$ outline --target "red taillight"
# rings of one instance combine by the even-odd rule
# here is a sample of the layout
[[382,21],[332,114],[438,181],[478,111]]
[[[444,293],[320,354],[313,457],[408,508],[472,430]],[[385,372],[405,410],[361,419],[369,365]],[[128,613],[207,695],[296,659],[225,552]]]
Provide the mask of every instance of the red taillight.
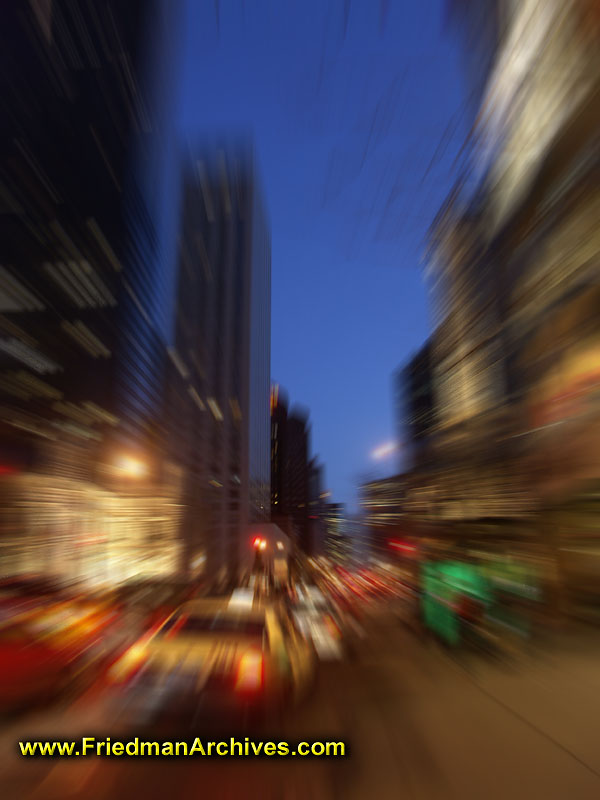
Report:
[[238,668],[235,686],[236,691],[247,692],[259,691],[263,687],[264,668],[263,657],[261,653],[257,651],[248,651],[241,658]]

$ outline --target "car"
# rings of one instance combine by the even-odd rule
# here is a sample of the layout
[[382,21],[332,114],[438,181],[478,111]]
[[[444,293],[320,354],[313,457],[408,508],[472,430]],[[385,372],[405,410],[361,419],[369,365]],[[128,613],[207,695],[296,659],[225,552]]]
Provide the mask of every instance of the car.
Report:
[[135,641],[146,631],[165,621],[182,603],[201,592],[200,584],[170,579],[155,579],[147,578],[128,581],[117,588],[114,593],[115,602],[122,612],[124,626],[129,629],[131,641]]
[[239,720],[267,715],[301,698],[309,688],[315,667],[315,655],[312,647],[301,635],[288,615],[280,608],[270,604],[232,602],[220,597],[191,601],[184,604],[163,623],[143,636],[112,666],[110,679],[123,689],[132,715],[137,724],[152,723],[160,720],[186,717],[196,720],[217,715]]
[[92,679],[108,654],[106,649],[107,635],[116,621],[116,612],[109,605],[78,600],[70,600],[31,609],[23,609],[12,617],[0,619],[0,712],[11,712],[54,699],[67,689]]
[[148,578],[127,581],[117,588],[115,593],[117,601],[125,608],[135,607],[148,614],[153,614],[160,609],[167,609],[169,614],[191,596],[193,592],[198,591],[199,587],[189,582],[165,579],[153,579]]
[[296,625],[304,637],[311,640],[315,650],[320,660],[327,661],[340,660],[343,656],[343,649],[341,627],[331,604],[326,598],[318,587],[311,585],[304,587],[296,587],[296,600],[293,606],[293,615]]

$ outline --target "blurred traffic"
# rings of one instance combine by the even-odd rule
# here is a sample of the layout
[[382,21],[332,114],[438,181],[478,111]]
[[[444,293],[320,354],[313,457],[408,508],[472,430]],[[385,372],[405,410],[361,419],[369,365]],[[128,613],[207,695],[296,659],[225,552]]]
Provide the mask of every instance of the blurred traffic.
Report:
[[167,712],[178,724],[195,725],[204,717],[214,724],[216,716],[235,720],[236,725],[256,724],[310,696],[320,664],[354,658],[373,614],[387,613],[419,639],[429,636],[459,648],[507,657],[534,648],[543,636],[540,580],[534,568],[517,562],[467,563],[454,560],[420,561],[414,547],[410,572],[400,561],[355,568],[333,564],[328,558],[282,557],[280,551],[271,552],[265,538],[255,537],[251,545],[258,557],[237,588],[224,591],[206,582],[131,581],[109,589],[84,594],[72,586],[48,583],[40,579],[5,580],[0,588],[3,712],[51,703],[63,694],[83,693],[93,687],[113,694],[115,715],[132,714],[131,724],[145,725]]
[[[70,698],[94,688],[112,694],[116,716],[131,714],[131,725],[146,725],[165,713],[181,725],[197,725],[204,715],[211,722],[229,712],[236,725],[246,725],[292,707],[311,693],[319,662],[343,659],[351,650],[354,640],[364,634],[360,621],[371,605],[401,597],[409,590],[401,581],[382,571],[330,569],[326,560],[296,565],[294,570],[283,569],[277,555],[265,566],[262,559],[231,593],[212,594],[213,588],[202,582],[132,581],[104,591],[82,593],[71,587],[34,578],[4,581],[0,587],[2,672],[1,709],[3,713],[51,704],[66,693]],[[260,538],[253,542],[259,553],[267,555]],[[292,581],[288,574],[293,571],[305,575]]]

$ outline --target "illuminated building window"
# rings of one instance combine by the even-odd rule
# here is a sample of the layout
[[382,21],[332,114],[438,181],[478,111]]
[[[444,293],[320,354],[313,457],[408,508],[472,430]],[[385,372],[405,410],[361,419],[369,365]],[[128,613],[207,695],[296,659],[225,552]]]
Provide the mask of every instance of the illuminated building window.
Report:
[[59,365],[38,351],[15,338],[9,338],[0,340],[0,350],[12,356],[41,374],[54,373],[62,369]]
[[44,305],[4,267],[0,265],[0,311],[4,312],[9,311],[23,311],[44,310]]

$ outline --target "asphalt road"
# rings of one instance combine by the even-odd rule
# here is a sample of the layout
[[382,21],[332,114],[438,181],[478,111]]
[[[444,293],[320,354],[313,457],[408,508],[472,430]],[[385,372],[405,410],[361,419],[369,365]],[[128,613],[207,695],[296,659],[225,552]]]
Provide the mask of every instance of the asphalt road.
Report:
[[91,732],[119,738],[119,725],[112,716],[111,705],[105,693],[91,692],[73,702],[39,713],[3,722],[0,734],[0,786],[5,800],[39,800],[147,798],[217,798],[221,800],[305,800],[348,800],[412,798],[456,800],[543,798],[547,800],[594,800],[600,796],[600,777],[589,764],[507,706],[488,694],[434,642],[420,640],[383,609],[366,621],[366,634],[350,660],[322,665],[313,695],[302,707],[262,736],[276,740],[330,740],[347,742],[350,753],[346,758],[233,760],[179,759],[24,759],[17,755],[17,741],[26,738],[76,738]]

